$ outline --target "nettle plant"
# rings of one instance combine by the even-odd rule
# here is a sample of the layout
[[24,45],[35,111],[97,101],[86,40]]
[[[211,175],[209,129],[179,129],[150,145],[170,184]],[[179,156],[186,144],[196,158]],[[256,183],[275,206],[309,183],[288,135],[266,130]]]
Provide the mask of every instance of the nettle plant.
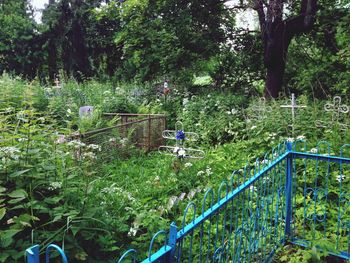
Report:
[[47,113],[37,111],[29,102],[22,105],[1,105],[0,132],[0,221],[1,229],[0,245],[1,249],[0,262],[18,261],[23,254],[17,252],[23,250],[34,242],[46,245],[51,242],[64,243],[67,252],[79,259],[84,258],[86,254],[80,243],[80,239],[97,242],[99,235],[104,235],[105,243],[101,242],[101,246],[110,242],[110,236],[102,221],[98,220],[99,208],[90,202],[89,198],[95,177],[95,169],[91,168],[96,164],[100,147],[93,144],[85,144],[77,140],[67,141],[69,131],[58,127],[56,121]]

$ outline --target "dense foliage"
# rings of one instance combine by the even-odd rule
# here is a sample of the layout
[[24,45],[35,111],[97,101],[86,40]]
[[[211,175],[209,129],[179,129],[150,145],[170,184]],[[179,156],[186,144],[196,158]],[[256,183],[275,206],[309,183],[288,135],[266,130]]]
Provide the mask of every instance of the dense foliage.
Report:
[[[1,251],[0,262],[15,262],[23,260],[21,252],[34,242],[44,245],[53,242],[63,245],[70,258],[75,261],[94,260],[98,262],[111,262],[131,245],[137,248],[144,257],[151,236],[160,229],[167,229],[171,221],[181,222],[184,207],[188,201],[201,199],[206,189],[218,186],[221,181],[229,179],[233,170],[241,169],[247,161],[251,161],[288,136],[292,136],[290,127],[291,115],[289,111],[280,107],[284,100],[268,103],[271,111],[258,113],[256,107],[261,105],[261,101],[219,92],[193,94],[179,92],[166,99],[155,99],[155,94],[141,98],[129,96],[134,89],[127,87],[116,87],[109,83],[101,85],[93,81],[80,85],[73,81],[62,83],[60,87],[40,86],[37,81],[29,83],[5,75],[0,79],[1,93],[1,168],[0,191]],[[77,140],[65,141],[68,135],[114,124],[114,120],[104,120],[100,113],[106,111],[161,112],[173,117],[168,124],[173,127],[175,119],[182,120],[187,129],[198,132],[200,136],[199,144],[206,152],[206,158],[199,161],[180,162],[155,152],[146,154],[136,149],[124,138],[115,133],[110,139],[97,144]],[[349,133],[341,131],[336,125],[323,128],[316,127],[316,121],[320,119],[323,102],[309,100],[302,96],[298,102],[309,105],[308,114],[297,114],[294,136],[304,135],[311,144],[319,139],[327,139],[335,146],[350,140]],[[87,103],[96,106],[96,112],[91,119],[81,121],[78,116],[78,107]],[[323,121],[330,121],[333,114],[323,114]],[[178,200],[182,193],[186,194],[186,200]]]
[[[50,0],[43,11],[42,22],[38,24],[34,19],[34,12],[28,0],[17,0],[0,2],[0,72],[16,73],[32,79],[38,76],[42,83],[56,78],[67,79],[73,76],[78,82],[93,77],[104,80],[109,79],[119,82],[138,82],[154,84],[167,79],[184,87],[189,88],[194,85],[196,76],[211,76],[212,80],[211,84],[215,89],[224,88],[243,93],[255,94],[263,92],[265,78],[264,59],[264,44],[258,31],[254,29],[247,29],[245,25],[236,22],[235,18],[242,8],[248,8],[252,6],[228,6],[222,1],[143,1],[61,0]],[[349,50],[347,45],[349,37],[349,4],[345,1],[319,1],[318,6],[317,19],[310,33],[293,38],[290,46],[284,86],[284,91],[290,90],[322,97],[339,93],[346,94],[349,84]],[[300,3],[296,1],[288,3],[288,18],[299,12]]]
[[[319,140],[328,140],[335,147],[350,141],[348,113],[341,116],[339,125],[332,113],[324,111],[324,105],[333,95],[341,95],[345,104],[348,98],[350,83],[350,26],[349,1],[318,1],[316,20],[312,30],[306,35],[298,35],[290,41],[283,90],[276,101],[266,101],[259,98],[263,95],[266,71],[264,67],[264,44],[258,28],[247,28],[236,20],[240,10],[252,7],[243,0],[239,6],[228,6],[222,0],[125,0],[49,0],[42,13],[42,22],[35,21],[33,8],[28,0],[0,1],[0,262],[23,262],[23,251],[35,242],[44,246],[52,242],[62,245],[72,262],[112,262],[132,245],[140,252],[140,259],[145,256],[151,236],[160,229],[167,229],[172,220],[180,224],[187,201],[199,202],[208,188],[217,188],[221,181],[229,179],[233,170],[242,169],[247,162],[252,163],[272,147],[289,137],[305,137],[311,145]],[[100,136],[92,140],[77,139],[80,133],[117,125],[118,118],[107,119],[102,115],[107,112],[142,113],[164,113],[167,117],[167,128],[174,128],[176,120],[182,121],[186,129],[199,133],[199,141],[188,146],[202,148],[207,154],[203,160],[185,161],[151,152],[146,153],[131,143],[134,130],[130,129],[126,135],[113,131],[108,138]],[[295,262],[319,259],[325,255],[314,251],[298,249],[293,246],[279,252],[276,261],[289,262],[288,251],[293,252]],[[292,92],[296,93],[299,102],[308,108],[298,109],[293,127],[291,111],[280,106],[291,102],[287,97]],[[287,1],[288,18],[299,14],[300,1]],[[79,118],[79,107],[87,105],[95,107],[90,118]],[[336,220],[335,210],[330,206],[331,220]],[[164,92],[165,80],[169,86],[168,93]],[[338,186],[333,184],[331,190]]]

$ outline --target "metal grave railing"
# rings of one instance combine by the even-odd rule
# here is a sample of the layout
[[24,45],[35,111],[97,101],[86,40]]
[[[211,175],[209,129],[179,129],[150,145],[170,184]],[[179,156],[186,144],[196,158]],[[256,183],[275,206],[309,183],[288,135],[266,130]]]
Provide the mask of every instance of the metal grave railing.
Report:
[[[211,188],[205,193],[201,206],[197,207],[192,201],[186,207],[181,225],[171,224],[169,233],[162,230],[156,233],[151,240],[147,258],[141,262],[270,262],[277,249],[288,243],[306,247],[314,246],[331,254],[349,260],[350,258],[350,195],[348,191],[350,184],[350,145],[345,145],[340,148],[340,154],[336,157],[327,142],[319,142],[316,148],[307,149],[307,144],[303,141],[283,143],[264,156],[261,160],[257,159],[253,164],[247,164],[242,172],[234,172],[229,182],[222,182],[216,195]],[[133,248],[124,253],[118,262],[140,262],[140,256]],[[153,252],[153,247],[159,244],[159,240],[166,240],[157,251]]]

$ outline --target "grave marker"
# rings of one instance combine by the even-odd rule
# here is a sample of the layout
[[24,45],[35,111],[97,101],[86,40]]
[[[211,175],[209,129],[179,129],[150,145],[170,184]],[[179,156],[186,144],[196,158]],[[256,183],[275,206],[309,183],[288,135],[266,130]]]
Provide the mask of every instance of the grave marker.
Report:
[[93,114],[94,107],[92,106],[84,106],[79,108],[79,116],[80,118],[84,118],[86,117],[91,118]]
[[294,127],[295,115],[296,109],[301,108],[305,108],[308,106],[302,105],[297,105],[295,97],[295,95],[293,92],[291,95],[291,104],[287,105],[282,105],[279,107],[286,108],[290,108],[292,111],[292,125],[291,123],[292,131],[292,135],[294,135]]
[[340,122],[341,117],[341,113],[342,114],[346,115],[349,111],[349,107],[341,102],[342,100],[340,96],[336,96],[333,98],[333,102],[329,102],[324,105],[324,111],[332,114],[332,117],[331,122],[319,121],[321,120],[316,121],[316,127],[320,127],[325,128],[330,126],[328,125],[334,125],[335,123],[339,125],[341,130],[345,130],[349,128],[348,127],[347,125]]
[[205,154],[202,150],[190,148],[185,147],[185,141],[197,141],[199,138],[198,134],[193,132],[186,132],[184,131],[182,122],[177,121],[175,126],[175,130],[164,130],[162,134],[163,138],[172,140],[176,140],[175,146],[160,146],[158,149],[161,154],[175,156],[181,159],[183,158],[202,159]]
[[266,100],[263,96],[261,99],[260,97],[258,104],[253,106],[252,109],[255,114],[255,115],[252,116],[256,119],[261,120],[267,117],[267,113],[273,112],[272,111],[272,107],[270,106],[266,106]]

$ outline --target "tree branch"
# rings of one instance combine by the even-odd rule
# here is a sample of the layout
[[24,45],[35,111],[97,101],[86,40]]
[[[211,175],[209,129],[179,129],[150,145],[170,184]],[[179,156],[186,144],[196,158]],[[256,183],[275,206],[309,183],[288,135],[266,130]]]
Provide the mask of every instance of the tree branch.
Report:
[[294,35],[310,31],[315,21],[315,17],[317,8],[317,0],[302,0],[300,13],[298,16],[288,19],[285,21],[286,25],[286,32],[289,36],[291,39]]
[[264,40],[266,33],[266,20],[263,3],[263,0],[255,0],[253,8],[254,9],[257,11],[258,15],[259,21],[262,37]]

